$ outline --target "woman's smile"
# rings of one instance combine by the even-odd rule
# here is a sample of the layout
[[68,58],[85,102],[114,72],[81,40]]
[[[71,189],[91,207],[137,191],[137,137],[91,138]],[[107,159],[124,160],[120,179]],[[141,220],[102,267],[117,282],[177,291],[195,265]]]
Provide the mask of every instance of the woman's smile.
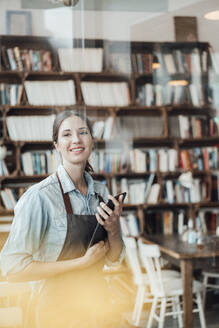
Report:
[[84,150],[86,148],[82,147],[74,147],[76,148],[72,148],[71,147],[70,152],[73,152],[75,154],[81,154]]

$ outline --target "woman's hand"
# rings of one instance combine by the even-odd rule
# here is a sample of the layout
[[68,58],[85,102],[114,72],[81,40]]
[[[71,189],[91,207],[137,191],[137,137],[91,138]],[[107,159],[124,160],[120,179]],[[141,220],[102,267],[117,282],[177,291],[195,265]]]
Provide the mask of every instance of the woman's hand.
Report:
[[113,196],[109,195],[108,198],[111,199],[114,204],[114,210],[111,210],[105,203],[101,202],[99,207],[97,207],[98,213],[96,214],[97,222],[104,227],[108,234],[109,250],[107,254],[107,258],[112,262],[117,261],[121,253],[123,245],[122,242],[120,233],[120,229],[119,218],[121,214],[122,210],[122,207],[123,195],[120,195],[119,200],[116,200]]
[[122,210],[122,204],[123,196],[121,195],[120,194],[119,201],[115,199],[112,195],[109,195],[108,198],[111,199],[114,204],[114,210],[110,209],[105,203],[101,202],[99,207],[97,207],[98,213],[96,213],[96,217],[99,224],[103,226],[108,233],[113,235],[119,232],[120,231],[119,220]]
[[89,248],[88,249],[83,257],[83,262],[85,265],[87,267],[97,262],[105,256],[109,249],[109,245],[108,242],[101,241],[97,243]]

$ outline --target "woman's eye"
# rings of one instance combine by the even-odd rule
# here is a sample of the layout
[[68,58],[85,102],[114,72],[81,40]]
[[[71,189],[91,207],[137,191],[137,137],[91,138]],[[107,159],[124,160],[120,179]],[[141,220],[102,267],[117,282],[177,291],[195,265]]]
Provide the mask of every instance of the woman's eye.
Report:
[[66,137],[72,135],[69,133],[67,133],[62,136]]
[[83,131],[79,133],[82,135],[88,134],[88,132],[87,131]]

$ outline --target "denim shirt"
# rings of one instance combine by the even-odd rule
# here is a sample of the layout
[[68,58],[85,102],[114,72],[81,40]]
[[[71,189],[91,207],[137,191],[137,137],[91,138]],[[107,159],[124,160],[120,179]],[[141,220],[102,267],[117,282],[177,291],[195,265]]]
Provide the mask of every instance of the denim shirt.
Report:
[[[3,276],[9,273],[15,273],[23,270],[29,264],[33,261],[51,262],[56,261],[62,249],[64,243],[67,230],[67,217],[63,199],[58,181],[55,173],[45,179],[29,188],[22,196],[19,200],[14,211],[15,214],[8,239],[3,248],[1,254],[1,268]],[[86,197],[77,190],[74,184],[62,165],[60,165],[57,171],[63,188],[64,193],[68,193],[70,198],[71,203],[74,214],[96,214],[99,201],[96,193],[100,194],[106,203],[109,192],[106,186],[100,182],[96,181],[85,171],[85,178],[88,185],[88,191]]]

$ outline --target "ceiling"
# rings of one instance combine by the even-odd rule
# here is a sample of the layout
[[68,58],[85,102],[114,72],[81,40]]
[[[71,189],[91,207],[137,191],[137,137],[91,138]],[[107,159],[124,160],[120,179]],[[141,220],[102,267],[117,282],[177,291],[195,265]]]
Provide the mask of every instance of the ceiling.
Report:
[[[168,0],[152,0],[154,1],[148,0],[80,0],[74,8],[76,10],[80,10],[83,8],[84,10],[101,11],[113,11],[140,12],[144,11],[145,12],[163,12],[168,10]],[[55,3],[58,0],[25,0],[21,0],[22,8],[25,9],[49,9],[56,8],[65,6],[62,3],[52,4],[52,1]],[[184,1],[186,0],[181,0]]]

